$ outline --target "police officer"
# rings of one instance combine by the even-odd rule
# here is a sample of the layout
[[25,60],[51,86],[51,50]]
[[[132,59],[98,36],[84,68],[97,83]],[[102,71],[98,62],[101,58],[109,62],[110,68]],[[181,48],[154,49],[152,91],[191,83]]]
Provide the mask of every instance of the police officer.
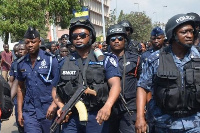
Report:
[[134,52],[138,53],[138,46],[139,42],[132,39],[131,38],[131,34],[133,33],[133,29],[131,23],[127,20],[123,20],[118,23],[119,24],[125,27],[127,36],[129,40],[129,41],[126,46],[126,49]]
[[16,96],[17,90],[18,85],[17,85],[18,83],[16,79],[17,75],[17,66],[18,62],[19,62],[23,59],[22,55],[23,56],[27,53],[24,42],[22,41],[19,42],[19,43],[15,45],[13,49],[14,51],[14,53],[17,58],[12,62],[10,71],[9,76],[10,74],[9,80],[8,82],[11,88],[11,100],[14,96],[15,113],[16,121],[19,133],[23,133],[24,131],[23,127],[21,126],[20,125],[18,121],[17,105],[17,100]]
[[187,15],[189,15],[193,17],[194,17],[195,24],[196,30],[198,32],[196,32],[194,44],[199,51],[200,51],[200,33],[199,35],[200,31],[200,17],[197,13],[191,12],[192,13],[187,13]]
[[102,52],[108,52],[108,44],[107,46],[106,41],[105,41],[103,42],[102,43]]
[[9,83],[10,87],[12,87],[14,79],[15,79],[17,71],[16,72],[17,68],[17,59],[19,59],[18,50],[19,52],[18,46],[19,44],[18,43],[14,45],[13,50],[14,54],[16,57],[16,59],[12,62],[9,74],[10,76],[8,80],[8,85]]
[[29,27],[24,36],[25,40],[25,44],[28,51],[28,53],[21,62],[18,63],[18,71],[17,78],[19,86],[17,95],[18,105],[18,120],[21,126],[24,126],[24,132],[35,133],[49,133],[51,124],[52,123],[52,119],[56,112],[56,105],[53,101],[51,94],[52,94],[52,89],[57,85],[58,77],[58,63],[55,57],[49,53],[46,52],[40,49],[40,34],[35,28]]
[[61,37],[61,45],[65,45],[66,46],[69,39],[69,35],[67,34],[63,34]]
[[72,54],[76,52],[76,49],[74,45],[69,41],[67,43],[67,47],[70,52],[71,54],[72,52]]
[[148,102],[147,109],[147,121],[155,123],[155,133],[172,133],[176,132],[187,133],[200,132],[200,114],[199,89],[200,78],[197,77],[200,75],[199,66],[200,68],[200,54],[197,50],[193,45],[194,40],[195,30],[194,22],[192,17],[186,14],[177,14],[168,20],[165,30],[167,38],[168,38],[170,45],[159,50],[151,54],[146,63],[143,69],[142,73],[138,82],[137,97],[137,112],[136,129],[137,133],[146,132],[147,126],[144,116],[144,109],[146,102],[146,95],[150,90],[153,94],[153,98]]
[[[58,84],[57,89],[58,96],[54,96],[54,99],[61,109],[67,101],[68,101],[80,84],[93,90],[98,94],[96,95],[87,94],[83,98],[83,102],[85,103],[88,113],[88,120],[87,125],[81,125],[80,120],[79,122],[77,111],[72,109],[72,115],[67,123],[62,124],[62,133],[92,133],[96,132],[101,133],[108,133],[108,119],[110,115],[112,107],[118,97],[121,90],[120,83],[120,74],[118,70],[118,64],[116,60],[116,56],[111,54],[105,55],[103,60],[98,60],[98,54],[95,54],[91,46],[95,42],[96,38],[96,33],[92,24],[88,19],[84,17],[74,18],[70,21],[70,27],[69,38],[70,40],[76,48],[76,53],[71,56],[65,60],[61,68],[60,73],[60,80]],[[58,114],[61,113],[59,109]],[[82,77],[81,81],[79,77]],[[73,70],[73,74],[71,73]]]
[[135,133],[135,128],[134,124],[136,120],[136,93],[137,79],[139,79],[139,75],[141,74],[142,66],[141,68],[140,56],[136,53],[134,53],[125,49],[125,46],[128,41],[128,39],[125,28],[121,25],[118,24],[110,26],[110,27],[107,32],[106,43],[110,45],[110,49],[112,53],[113,53],[118,57],[119,67],[120,72],[122,76],[121,85],[122,90],[118,101],[116,104],[117,111],[114,111],[110,122],[110,133]]
[[149,49],[141,55],[141,59],[143,63],[145,63],[150,55],[157,50],[159,50],[164,44],[164,38],[165,40],[164,32],[160,27],[156,27],[151,31],[151,35],[150,39],[152,44],[152,48],[150,49]]

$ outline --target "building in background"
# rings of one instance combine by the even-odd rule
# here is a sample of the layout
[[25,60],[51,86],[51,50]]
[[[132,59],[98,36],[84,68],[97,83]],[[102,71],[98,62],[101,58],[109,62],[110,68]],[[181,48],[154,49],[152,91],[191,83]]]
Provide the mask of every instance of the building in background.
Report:
[[[101,0],[83,0],[83,5],[89,7],[89,14],[91,22],[94,24],[94,27],[96,31],[97,37],[101,35],[103,35],[103,27],[102,23],[103,25],[102,18],[102,4]],[[107,20],[109,16],[109,12],[110,14],[109,10],[110,0],[104,0],[104,17],[105,15],[104,19]]]
[[[94,24],[94,27],[96,31],[96,35],[97,37],[103,35],[103,30],[102,13],[102,4],[101,0],[81,0],[81,4],[85,7],[88,7],[89,11],[89,17],[90,21]],[[61,27],[59,26],[49,25],[49,31],[47,37],[48,40],[51,41],[56,41],[64,34],[69,34],[69,30],[67,29],[61,29]],[[109,9],[110,1],[112,0],[104,0],[104,19],[107,20],[109,16]]]

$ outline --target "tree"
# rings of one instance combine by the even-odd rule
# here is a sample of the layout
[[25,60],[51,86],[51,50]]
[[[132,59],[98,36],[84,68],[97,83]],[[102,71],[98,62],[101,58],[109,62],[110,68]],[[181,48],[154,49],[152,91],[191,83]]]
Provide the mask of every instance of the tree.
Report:
[[[77,11],[80,7],[80,1],[78,0],[69,1],[65,0],[0,0],[0,37],[1,35],[5,43],[9,42],[8,41],[8,36],[10,32],[12,36],[14,36],[15,41],[22,39],[25,32],[29,26],[36,27],[40,32],[44,33],[47,31],[46,24],[48,24],[48,22],[52,23],[59,24],[63,27],[67,27],[69,25],[69,21],[72,17],[72,9],[77,9]],[[43,37],[45,38],[45,33]]]
[[132,25],[133,29],[134,34],[133,32],[132,37],[134,40],[141,41],[148,41],[150,37],[150,33],[152,29],[153,25],[152,27],[151,19],[143,12],[132,12],[129,14],[123,14],[123,12],[120,12],[119,18],[118,21],[119,22],[123,20],[129,20]]
[[81,9],[81,7],[80,0],[48,0],[48,4],[47,9],[49,15],[50,21],[51,22],[55,23],[57,25],[59,24],[63,29],[68,27],[70,22],[69,20],[73,17],[73,15],[72,11],[75,10],[80,11]]
[[110,18],[106,19],[105,26],[107,28],[105,28],[107,32],[107,29],[112,25],[116,24],[117,20],[117,18],[115,14],[116,14],[116,9],[110,11],[111,13],[110,12],[109,17]]

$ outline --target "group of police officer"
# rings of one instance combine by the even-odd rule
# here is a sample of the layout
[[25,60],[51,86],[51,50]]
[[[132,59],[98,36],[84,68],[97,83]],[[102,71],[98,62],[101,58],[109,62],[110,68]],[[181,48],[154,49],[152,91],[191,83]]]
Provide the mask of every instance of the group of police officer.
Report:
[[[17,91],[17,109],[19,126],[24,127],[24,132],[31,133],[49,133],[51,125],[58,114],[59,117],[63,107],[80,87],[89,88],[97,94],[85,94],[80,98],[86,107],[88,114],[88,119],[87,124],[82,124],[79,120],[78,111],[74,107],[64,120],[61,127],[55,132],[70,133],[142,133],[151,132],[164,133],[185,132],[187,133],[200,132],[200,54],[197,48],[193,45],[197,37],[200,20],[196,21],[197,17],[193,14],[178,14],[169,19],[166,25],[165,31],[169,44],[168,46],[162,47],[164,40],[164,31],[158,27],[154,28],[151,33],[151,39],[153,44],[152,48],[141,56],[136,51],[136,43],[129,36],[134,32],[129,21],[122,21],[118,24],[113,25],[108,28],[106,39],[106,44],[109,45],[108,52],[101,53],[101,51],[97,52],[91,48],[96,39],[96,32],[91,22],[85,17],[74,18],[70,21],[69,36],[69,40],[76,50],[76,51],[62,59],[58,62],[55,56],[39,48],[41,43],[39,32],[35,28],[29,27],[24,36],[24,43],[28,53],[17,61],[16,84],[18,84]],[[100,59],[98,55],[103,55],[104,58]]]

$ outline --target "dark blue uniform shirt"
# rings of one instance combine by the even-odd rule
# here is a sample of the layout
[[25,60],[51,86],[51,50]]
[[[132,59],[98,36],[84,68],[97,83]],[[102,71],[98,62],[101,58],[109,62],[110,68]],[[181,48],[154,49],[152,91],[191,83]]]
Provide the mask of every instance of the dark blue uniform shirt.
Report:
[[156,51],[152,48],[153,49],[150,49],[143,53],[141,56],[142,63],[148,62],[147,61],[147,60],[152,53]]
[[18,65],[17,59],[12,62],[10,70],[9,75],[14,77],[14,79],[17,75],[17,63]]
[[[122,94],[127,101],[128,103],[128,108],[131,110],[136,110],[136,101],[135,103],[136,97],[137,79],[141,73],[142,69],[141,63],[140,60],[139,55],[130,51],[125,51],[126,64],[125,62],[124,64],[124,57],[122,56],[118,58],[120,72],[122,76],[125,70],[125,80],[124,91],[123,88],[123,80],[121,80]],[[125,67],[125,69],[124,70],[124,65]],[[135,74],[136,72],[136,76]]]
[[[196,131],[195,127],[200,127],[200,112],[197,112],[197,113],[193,115],[188,117],[178,118],[173,117],[167,114],[162,113],[161,109],[157,106],[153,98],[148,104],[147,109],[147,121],[154,121],[156,126],[165,128],[172,129],[180,130],[180,132],[183,132],[183,130],[187,130],[192,129],[194,133]],[[147,61],[144,65],[142,73],[138,82],[138,87],[142,87],[144,89],[152,92],[153,93],[154,93],[153,82],[152,83],[153,75],[157,73],[157,71],[159,63],[159,55],[160,51],[159,50],[151,54]],[[170,48],[170,53],[172,54],[174,61],[182,76],[183,79],[183,68],[185,64],[191,60],[191,58],[200,58],[200,55],[196,48],[193,45],[189,53],[187,53],[182,61],[180,61],[172,52]]]
[[26,93],[24,98],[24,102],[23,111],[28,111],[31,116],[31,112],[35,114],[36,111],[37,119],[41,119],[46,117],[46,113],[48,108],[53,100],[52,97],[52,87],[56,87],[58,80],[59,76],[58,65],[57,59],[50,54],[42,50],[39,50],[38,56],[36,60],[35,65],[36,66],[32,67],[30,57],[28,53],[20,63],[19,61],[18,68],[18,74],[17,79],[20,81],[24,81],[25,83],[26,89]]

